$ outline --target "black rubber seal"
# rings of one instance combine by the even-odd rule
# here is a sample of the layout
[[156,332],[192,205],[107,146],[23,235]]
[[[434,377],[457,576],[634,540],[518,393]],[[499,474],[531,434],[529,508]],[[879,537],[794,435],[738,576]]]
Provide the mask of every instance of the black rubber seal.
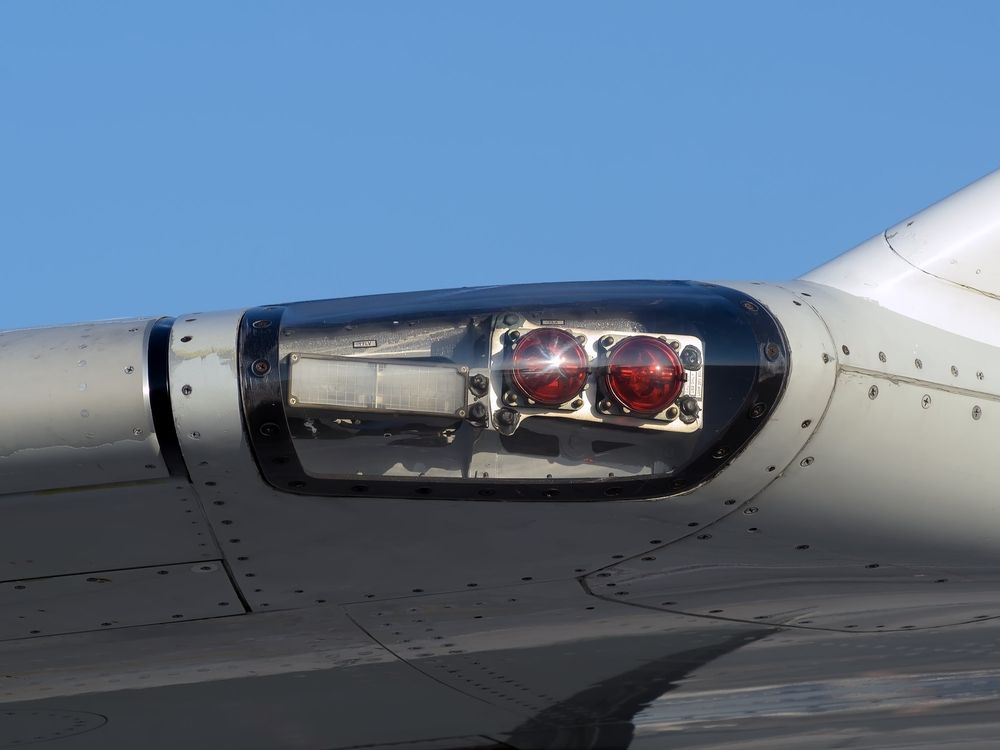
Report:
[[148,353],[147,372],[149,387],[149,399],[154,429],[163,459],[171,476],[189,478],[187,469],[180,446],[174,421],[170,394],[169,371],[169,353],[170,339],[174,318],[160,318],[153,326],[150,332]]

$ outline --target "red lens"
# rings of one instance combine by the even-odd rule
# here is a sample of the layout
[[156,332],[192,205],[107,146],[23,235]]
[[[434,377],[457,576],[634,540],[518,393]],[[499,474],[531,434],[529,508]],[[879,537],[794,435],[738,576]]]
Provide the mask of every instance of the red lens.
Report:
[[628,409],[644,414],[655,414],[667,408],[679,396],[684,384],[684,370],[675,351],[663,341],[647,336],[634,336],[624,340],[613,349],[608,358],[606,380],[607,385],[612,394]]
[[538,328],[525,334],[519,338],[513,349],[512,376],[517,387],[530,399],[544,405],[559,405],[570,400],[579,394],[586,383],[588,372],[587,356],[583,348],[572,335],[565,331],[553,328]]

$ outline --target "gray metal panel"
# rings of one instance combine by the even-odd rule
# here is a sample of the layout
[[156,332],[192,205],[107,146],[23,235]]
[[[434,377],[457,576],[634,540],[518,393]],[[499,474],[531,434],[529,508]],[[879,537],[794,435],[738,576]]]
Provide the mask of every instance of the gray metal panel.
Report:
[[218,559],[219,553],[214,538],[190,485],[167,479],[159,482],[6,496],[0,500],[0,581],[157,565],[189,560]]
[[245,612],[222,565],[217,562],[199,562],[157,567],[97,572],[89,574],[22,580],[0,584],[0,641],[165,622],[237,615]]
[[168,475],[154,431],[148,396],[146,356],[149,333],[156,319],[136,319],[4,332],[0,334],[0,365],[3,369],[4,388],[0,391],[0,494],[161,478]]

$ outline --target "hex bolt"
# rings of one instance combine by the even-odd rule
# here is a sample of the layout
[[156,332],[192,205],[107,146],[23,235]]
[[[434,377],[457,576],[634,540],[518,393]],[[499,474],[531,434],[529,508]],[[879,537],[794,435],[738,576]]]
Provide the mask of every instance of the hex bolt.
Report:
[[270,364],[265,360],[256,360],[252,365],[251,369],[254,375],[259,376],[266,375],[270,369]]
[[495,417],[498,424],[504,427],[511,427],[516,423],[517,417],[517,413],[510,409],[502,409],[497,412]]
[[471,390],[478,395],[485,395],[489,386],[489,381],[488,377],[481,373],[476,373],[469,378],[469,385]]
[[699,412],[699,406],[697,401],[694,397],[688,396],[680,398],[679,407],[682,414],[691,417],[696,417]]
[[877,385],[872,385],[868,391],[868,395],[869,399],[874,400],[878,397],[879,393],[879,389]]
[[474,421],[479,422],[485,421],[487,414],[487,407],[481,402],[474,402],[469,409],[469,418]]
[[972,408],[972,418],[975,420],[979,420],[982,415],[982,411],[981,406],[977,405]]
[[607,399],[599,401],[598,408],[602,413],[608,413],[612,410],[613,406],[612,400]]
[[702,365],[702,360],[700,351],[696,347],[688,345],[681,352],[679,358],[685,369],[695,371],[699,370]]
[[508,339],[512,342],[516,342],[520,338],[521,334],[518,330],[512,330],[508,332]]
[[922,408],[926,409],[930,408],[932,401],[930,394],[924,394],[921,400],[921,404]]
[[609,348],[613,345],[615,341],[614,336],[606,335],[601,337],[599,341],[600,345],[605,348]]
[[575,409],[580,409],[584,403],[582,399],[577,398],[570,403],[570,408]]

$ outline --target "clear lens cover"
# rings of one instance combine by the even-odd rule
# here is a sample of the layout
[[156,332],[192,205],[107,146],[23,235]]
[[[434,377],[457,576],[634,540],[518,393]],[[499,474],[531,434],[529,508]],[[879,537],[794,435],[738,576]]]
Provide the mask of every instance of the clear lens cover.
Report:
[[[265,477],[279,488],[316,494],[430,495],[449,498],[580,499],[666,496],[701,482],[723,465],[713,455],[733,456],[760,425],[758,403],[774,404],[784,383],[785,345],[780,329],[762,307],[723,287],[672,282],[605,282],[460,290],[303,303],[250,311],[243,325],[244,401],[252,441]],[[783,353],[776,359],[762,355],[766,344],[777,344]],[[255,370],[251,365],[262,358],[274,366]]]

